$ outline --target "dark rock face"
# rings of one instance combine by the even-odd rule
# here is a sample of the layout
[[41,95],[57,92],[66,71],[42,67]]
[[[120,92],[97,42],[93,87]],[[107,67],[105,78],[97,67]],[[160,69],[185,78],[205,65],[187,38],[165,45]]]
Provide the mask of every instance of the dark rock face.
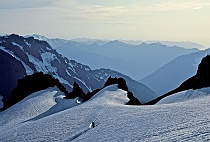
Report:
[[58,79],[54,79],[51,75],[45,74],[44,74],[41,72],[37,73],[35,73],[31,75],[27,76],[26,76],[23,78],[18,80],[18,82],[17,87],[13,89],[10,97],[6,103],[5,102],[4,109],[6,109],[20,101],[26,97],[33,93],[41,90],[46,89],[49,87],[52,87],[57,86],[60,90],[66,94],[68,93],[64,86],[60,83]]
[[15,88],[17,84],[17,80],[20,78],[24,77],[26,74],[25,69],[21,62],[16,59],[10,55],[6,53],[5,52],[0,50],[0,58],[1,56],[0,63],[0,95],[3,96],[3,100],[4,102],[7,101],[9,96],[10,96],[12,89],[13,88]]
[[83,91],[76,82],[74,82],[73,87],[73,88],[72,92],[67,94],[65,98],[68,99],[72,99],[78,97],[83,98],[85,94]]
[[180,92],[181,91],[189,89],[198,89],[208,87],[210,86],[210,56],[208,55],[205,57],[204,57],[198,67],[198,69],[196,75],[190,78],[184,82],[176,89],[175,90]]
[[128,105],[141,105],[140,101],[136,98],[134,97],[132,92],[128,91],[127,96],[130,100],[125,104]]
[[104,86],[105,87],[109,85],[116,84],[118,84],[118,88],[123,90],[127,91],[127,97],[130,99],[129,102],[126,103],[126,105],[141,105],[140,101],[136,98],[134,96],[132,92],[130,91],[129,90],[126,83],[125,79],[121,78],[113,78],[109,77],[106,82]]
[[185,89],[198,89],[206,87],[209,87],[210,85],[210,56],[208,55],[205,57],[204,57],[198,67],[197,74],[184,82],[184,83],[181,84],[179,88],[183,90],[183,89],[187,90]]
[[126,82],[123,78],[115,78],[109,77],[105,83],[103,88],[110,85],[117,84],[118,84],[118,88],[123,90],[128,91],[128,88]]
[[162,99],[163,98],[173,94],[179,92],[190,89],[198,89],[208,87],[210,86],[210,56],[208,55],[205,57],[204,57],[198,67],[198,69],[196,75],[183,82],[179,87],[165,94],[164,95],[157,98],[145,104],[151,105],[156,103]]

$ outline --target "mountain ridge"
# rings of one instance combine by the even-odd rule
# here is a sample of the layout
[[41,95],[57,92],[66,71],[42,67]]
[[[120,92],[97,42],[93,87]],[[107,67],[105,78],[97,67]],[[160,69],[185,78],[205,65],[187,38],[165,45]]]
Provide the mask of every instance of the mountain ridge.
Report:
[[189,54],[180,56],[171,61],[164,65],[160,68],[148,76],[138,81],[148,86],[159,96],[164,94],[171,90],[175,89],[177,87],[184,81],[195,74],[198,66],[201,61],[201,59],[207,55],[210,55],[210,49],[207,49],[202,51]]
[[[7,94],[3,93],[4,101],[6,101],[11,91],[17,83],[17,79],[24,77],[25,75],[29,75],[35,72],[41,72],[52,75],[53,77],[57,79],[66,87],[69,92],[72,90],[72,86],[74,82],[78,83],[85,93],[93,91],[94,89],[101,88],[107,79],[112,73],[119,77],[126,78],[126,81],[131,82],[130,86],[134,85],[135,86],[143,86],[144,90],[135,90],[136,93],[134,95],[138,97],[143,98],[143,102],[148,101],[156,96],[154,92],[149,89],[149,88],[138,82],[133,80],[129,77],[120,73],[110,70],[102,71],[105,76],[101,76],[101,70],[93,71],[89,66],[79,63],[74,60],[70,60],[59,53],[54,49],[45,41],[38,40],[31,37],[24,38],[24,37],[14,34],[0,37],[0,51],[11,58],[20,64],[14,64],[21,68],[21,70],[13,71],[12,74],[20,76],[18,78],[14,79],[13,84],[13,88],[9,87],[10,83],[7,84],[8,92]],[[14,66],[7,64],[7,60],[4,60],[6,66],[10,68]],[[140,97],[138,91],[142,91],[144,92]],[[5,82],[8,78],[4,78]],[[7,74],[6,70],[4,73]]]
[[[161,43],[152,43],[150,44],[146,43],[142,43],[137,45],[127,44],[122,41],[118,40],[108,41],[105,43],[100,45],[96,42],[91,44],[87,44],[84,42],[78,42],[71,40],[54,39],[44,38],[41,35],[40,39],[44,39],[46,41],[55,49],[60,53],[66,57],[71,58],[89,66],[93,69],[104,68],[109,68],[117,71],[127,75],[136,80],[138,80],[148,75],[163,65],[172,60],[176,57],[182,55],[188,54],[190,53],[200,51],[197,49],[186,49],[182,47],[173,46],[171,47],[164,45]],[[38,35],[34,36],[39,39]]]

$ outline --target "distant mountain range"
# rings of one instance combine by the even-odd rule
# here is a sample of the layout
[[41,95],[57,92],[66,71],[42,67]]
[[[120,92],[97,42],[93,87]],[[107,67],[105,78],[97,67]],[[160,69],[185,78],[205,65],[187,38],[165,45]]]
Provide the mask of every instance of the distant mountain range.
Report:
[[[33,35],[34,38],[43,40],[47,41],[50,45],[60,53],[65,56],[69,58],[90,66],[90,67],[94,69],[101,68],[109,68],[120,72],[127,75],[136,80],[141,79],[152,73],[163,65],[167,63],[177,57],[183,55],[200,51],[197,49],[186,49],[182,47],[174,46],[170,47],[159,42],[157,43],[151,43],[152,41],[149,42],[152,44],[142,43],[136,45],[128,43],[128,42],[116,40],[112,41],[103,41],[99,40],[79,39],[72,40],[54,39],[50,39],[46,37],[38,35]],[[197,46],[199,49],[200,47],[198,44]],[[174,45],[176,44],[174,41]]]
[[[125,78],[129,88],[133,92],[135,97],[139,98],[143,103],[148,101],[156,97],[156,94],[144,85],[133,80],[129,77],[118,72],[108,69],[102,69],[92,70],[90,67],[69,59],[60,54],[54,49],[45,41],[38,40],[33,37],[29,37],[25,38],[18,35],[14,34],[0,37],[0,53],[1,57],[0,64],[0,76],[1,82],[0,95],[2,95],[5,102],[10,95],[12,90],[17,84],[18,79],[31,74],[35,72],[42,72],[46,74],[49,74],[56,78],[70,91],[71,91],[73,83],[77,82],[82,89],[86,92],[102,87],[109,76],[120,77]],[[136,85],[136,88],[132,87]]]
[[176,88],[184,81],[195,74],[197,70],[198,66],[201,61],[201,59],[207,55],[210,55],[210,49],[206,49],[206,50],[186,55],[180,56],[176,58],[170,62],[166,64],[150,75],[139,81],[142,83],[143,83],[148,86],[158,95],[162,95]]
[[[181,42],[173,41],[168,41],[152,40],[145,41],[141,40],[118,40],[127,44],[129,44],[138,45],[144,43],[150,44],[154,43],[158,43],[158,42],[165,45],[173,47],[171,46],[175,46],[182,47],[189,49],[196,48],[200,49],[204,49],[205,47],[202,45],[194,42],[186,41],[179,41]],[[103,40],[87,38],[74,38],[76,39],[72,39],[72,41],[80,42],[81,43],[90,44],[97,43],[98,45],[102,45],[106,43],[112,41],[110,40]]]

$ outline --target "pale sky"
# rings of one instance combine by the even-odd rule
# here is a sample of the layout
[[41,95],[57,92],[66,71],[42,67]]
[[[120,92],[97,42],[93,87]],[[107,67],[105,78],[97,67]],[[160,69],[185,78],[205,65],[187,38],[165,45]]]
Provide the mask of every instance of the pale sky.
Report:
[[40,34],[52,38],[56,37],[68,39],[79,38],[83,37],[101,39],[106,39],[145,40],[189,41],[196,42],[210,48],[210,0],[0,0],[0,33],[7,33],[5,34],[16,33],[21,35]]

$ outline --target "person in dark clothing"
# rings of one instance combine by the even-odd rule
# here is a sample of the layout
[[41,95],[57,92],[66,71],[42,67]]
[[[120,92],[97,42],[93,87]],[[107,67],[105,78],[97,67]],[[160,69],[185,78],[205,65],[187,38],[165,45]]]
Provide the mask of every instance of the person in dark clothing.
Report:
[[89,128],[94,128],[95,127],[95,123],[93,122],[91,122],[89,126]]

